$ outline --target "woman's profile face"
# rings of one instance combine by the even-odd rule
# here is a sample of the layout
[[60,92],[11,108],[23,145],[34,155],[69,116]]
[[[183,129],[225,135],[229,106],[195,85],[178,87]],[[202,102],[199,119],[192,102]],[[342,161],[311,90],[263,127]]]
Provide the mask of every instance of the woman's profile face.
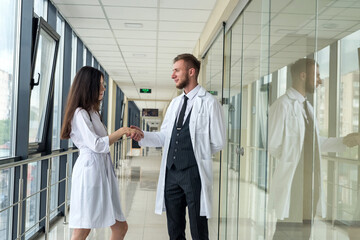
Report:
[[99,96],[99,100],[100,102],[103,98],[105,90],[106,89],[104,85],[104,80],[102,76],[101,75],[100,85]]

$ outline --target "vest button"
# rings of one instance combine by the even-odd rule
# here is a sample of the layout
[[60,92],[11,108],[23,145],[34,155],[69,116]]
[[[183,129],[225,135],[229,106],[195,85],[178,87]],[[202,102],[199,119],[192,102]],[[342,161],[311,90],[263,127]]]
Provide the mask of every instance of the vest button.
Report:
[[174,156],[173,159],[176,159],[176,156]]
[[174,142],[177,144],[178,144],[178,141]]
[[177,152],[177,149],[173,150],[176,152]]
[[179,133],[177,133],[177,136],[179,136]]

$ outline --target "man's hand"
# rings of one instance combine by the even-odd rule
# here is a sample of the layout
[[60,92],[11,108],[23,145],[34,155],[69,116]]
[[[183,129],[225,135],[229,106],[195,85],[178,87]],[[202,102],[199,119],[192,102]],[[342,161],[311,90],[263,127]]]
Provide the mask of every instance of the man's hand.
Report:
[[144,136],[144,133],[143,132],[139,127],[131,125],[130,128],[131,128],[131,132],[130,137],[136,141],[140,141]]
[[351,133],[349,134],[343,138],[343,143],[348,147],[353,147],[359,145],[360,145],[360,133]]
[[131,125],[130,128],[140,130],[138,131],[142,131],[140,128],[134,125]]

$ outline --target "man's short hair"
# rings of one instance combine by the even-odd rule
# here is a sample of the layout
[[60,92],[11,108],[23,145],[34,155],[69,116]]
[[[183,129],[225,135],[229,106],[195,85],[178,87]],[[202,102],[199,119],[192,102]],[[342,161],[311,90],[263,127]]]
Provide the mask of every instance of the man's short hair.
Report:
[[291,65],[291,75],[293,80],[298,78],[301,72],[303,72],[307,73],[311,68],[312,67],[316,65],[314,64],[317,64],[315,60],[313,59],[305,58],[303,58],[296,61],[296,62]]
[[187,53],[183,53],[185,54],[180,54],[176,57],[174,58],[173,63],[174,63],[180,60],[184,60],[184,61],[187,65],[188,69],[193,68],[195,69],[195,73],[196,77],[198,76],[200,69],[201,63],[194,55]]

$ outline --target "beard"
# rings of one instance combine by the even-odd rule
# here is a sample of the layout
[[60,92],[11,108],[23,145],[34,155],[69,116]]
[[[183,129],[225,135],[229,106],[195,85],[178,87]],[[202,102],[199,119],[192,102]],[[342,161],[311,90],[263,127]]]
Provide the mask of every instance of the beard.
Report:
[[189,83],[190,82],[189,75],[187,74],[183,82],[180,82],[179,85],[176,86],[176,88],[181,89],[185,88]]
[[307,93],[313,94],[315,91],[316,85],[315,81],[314,83],[310,82],[312,81],[307,79],[306,82],[305,89]]

